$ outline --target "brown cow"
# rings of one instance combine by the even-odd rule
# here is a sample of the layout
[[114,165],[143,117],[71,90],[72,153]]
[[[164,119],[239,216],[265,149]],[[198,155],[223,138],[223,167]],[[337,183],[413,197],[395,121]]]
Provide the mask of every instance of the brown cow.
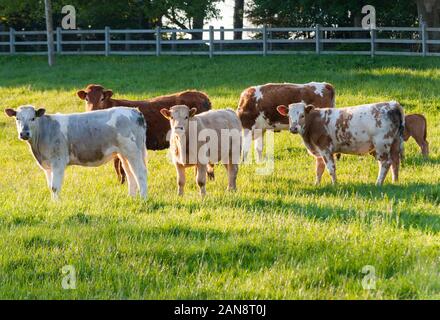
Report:
[[[211,109],[211,103],[207,95],[202,92],[191,90],[140,101],[122,100],[112,99],[113,92],[100,85],[94,84],[89,84],[85,89],[77,92],[79,98],[86,101],[86,110],[88,111],[112,108],[112,107],[119,106],[138,108],[143,114],[147,124],[147,135],[146,146],[148,150],[160,150],[168,148],[170,144],[167,139],[167,135],[170,130],[170,123],[161,115],[160,110],[164,108],[168,109],[175,105],[184,104],[191,108],[197,108],[197,114]],[[125,180],[125,173],[118,158],[114,158],[114,163],[118,178],[122,184]],[[213,168],[209,167],[208,177],[213,178]]]
[[428,157],[429,153],[429,144],[426,139],[427,135],[427,126],[426,119],[423,115],[419,114],[410,114],[405,116],[405,121],[404,140],[407,141],[412,136],[420,147],[423,156]]
[[255,150],[257,154],[258,160],[262,160],[263,142],[263,137],[265,130],[272,130],[279,131],[288,129],[288,118],[280,115],[277,111],[277,106],[282,105],[288,105],[303,101],[307,104],[312,104],[318,108],[333,108],[335,105],[335,90],[331,84],[325,83],[312,82],[305,84],[292,84],[286,83],[282,84],[272,83],[248,88],[243,91],[240,98],[237,113],[241,121],[244,130],[243,151],[243,157],[246,161],[252,140],[255,139]]

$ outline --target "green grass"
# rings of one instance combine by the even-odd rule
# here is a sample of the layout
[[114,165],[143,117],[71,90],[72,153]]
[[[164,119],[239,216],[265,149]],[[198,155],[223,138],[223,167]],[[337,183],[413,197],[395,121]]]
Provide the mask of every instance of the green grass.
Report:
[[[216,169],[217,180],[207,184],[208,195],[203,201],[199,198],[192,170],[187,175],[186,196],[180,199],[176,194],[175,170],[166,159],[166,152],[149,152],[149,199],[145,202],[128,198],[126,186],[118,186],[111,164],[97,168],[68,167],[59,204],[51,202],[43,172],[38,168],[25,143],[18,141],[14,122],[1,113],[0,122],[0,298],[75,299],[79,298],[142,299],[164,298],[299,299],[440,299],[440,155],[439,144],[440,60],[433,58],[284,56],[280,57],[216,57],[210,60],[203,57],[59,57],[55,67],[48,69],[45,57],[4,57],[0,59],[0,98],[2,109],[29,103],[47,108],[49,113],[82,111],[84,106],[74,93],[89,83],[99,83],[114,90],[116,97],[139,99],[191,88],[203,90],[209,94],[215,108],[236,107],[240,92],[247,86],[269,82],[288,82],[329,81],[337,88],[337,106],[346,106],[394,99],[401,102],[407,112],[422,112],[427,116],[432,158],[423,160],[414,141],[406,143],[406,158],[398,185],[391,184],[389,176],[381,189],[373,186],[379,168],[372,157],[344,156],[337,164],[339,186],[333,187],[326,172],[321,187],[314,187],[314,163],[298,137],[285,132],[275,135],[275,166],[273,174],[265,176],[255,175],[256,165],[242,166],[239,173],[237,194],[225,192],[227,181],[225,171],[220,165]],[[77,290],[62,290],[63,265],[73,265],[77,271]],[[363,290],[364,265],[375,266],[377,279],[376,290]]]

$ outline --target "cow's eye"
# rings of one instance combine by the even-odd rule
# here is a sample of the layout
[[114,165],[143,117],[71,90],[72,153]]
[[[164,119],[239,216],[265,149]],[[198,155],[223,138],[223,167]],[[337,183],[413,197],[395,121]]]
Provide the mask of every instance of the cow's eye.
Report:
[[103,96],[101,99],[101,102],[104,101],[105,98]]
[[302,115],[301,114],[300,118],[304,118],[306,116]]
[[35,121],[35,117],[31,119],[31,121]]
[[186,116],[185,119],[188,119],[188,116]]

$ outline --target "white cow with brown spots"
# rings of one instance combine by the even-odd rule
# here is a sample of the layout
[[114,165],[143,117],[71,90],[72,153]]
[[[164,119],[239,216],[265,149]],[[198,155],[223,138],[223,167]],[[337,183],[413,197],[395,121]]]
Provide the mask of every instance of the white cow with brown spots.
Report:
[[291,104],[288,108],[284,105],[276,107],[280,114],[289,118],[290,132],[300,134],[309,153],[316,158],[316,183],[319,185],[325,166],[330,174],[334,185],[336,181],[336,171],[334,157],[335,153],[355,154],[359,155],[373,153],[379,162],[380,169],[376,184],[382,185],[391,165],[393,182],[398,180],[399,167],[403,152],[403,135],[405,119],[403,109],[398,102],[393,101],[389,102],[379,103],[337,109],[317,109],[312,105],[301,103]]
[[177,171],[178,194],[183,196],[185,181],[185,168],[193,166],[196,166],[196,179],[202,198],[206,193],[206,174],[208,165],[221,162],[225,165],[228,173],[228,190],[236,190],[236,181],[241,153],[241,125],[237,116],[234,111],[230,109],[222,110],[213,110],[197,114],[197,109],[194,108],[190,109],[185,105],[177,105],[170,108],[169,110],[165,108],[160,111],[164,117],[170,121],[171,131],[170,143],[172,155],[172,159]]
[[246,160],[251,146],[252,140],[255,140],[254,147],[256,152],[257,160],[262,160],[263,142],[265,130],[272,130],[277,131],[284,130],[288,130],[288,119],[280,115],[275,108],[280,105],[288,105],[303,101],[307,104],[311,104],[318,108],[333,108],[335,105],[335,90],[332,85],[324,82],[312,82],[304,84],[278,83],[271,83],[247,88],[241,94],[238,106],[237,112],[243,127],[243,159]]

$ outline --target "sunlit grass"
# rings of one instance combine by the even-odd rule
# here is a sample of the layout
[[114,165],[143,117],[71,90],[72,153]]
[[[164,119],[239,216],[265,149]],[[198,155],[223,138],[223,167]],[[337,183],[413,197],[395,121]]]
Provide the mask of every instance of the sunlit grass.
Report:
[[[192,170],[187,171],[186,197],[177,197],[174,167],[167,160],[165,151],[149,153],[149,198],[146,202],[128,197],[126,187],[117,184],[112,165],[94,168],[71,167],[67,170],[60,203],[51,203],[43,172],[38,168],[25,143],[18,141],[13,121],[1,113],[0,118],[0,253],[0,298],[246,298],[276,298],[291,299],[308,298],[353,299],[376,298],[440,298],[440,160],[439,143],[440,60],[428,58],[395,58],[290,56],[286,57],[216,57],[212,60],[202,57],[59,57],[53,70],[48,68],[44,57],[4,57],[0,59],[0,98],[2,109],[29,103],[47,108],[50,113],[83,111],[84,104],[74,93],[89,83],[99,83],[114,90],[116,97],[138,99],[194,88],[208,92],[215,108],[236,107],[240,92],[247,86],[269,82],[289,82],[328,81],[336,87],[338,107],[387,100],[399,100],[408,112],[421,112],[427,116],[431,156],[427,161],[420,156],[418,146],[412,141],[406,144],[406,156],[399,184],[392,185],[389,176],[381,189],[374,186],[378,168],[372,157],[343,156],[337,164],[338,186],[332,187],[327,172],[320,187],[314,187],[314,164],[298,137],[285,132],[275,135],[275,167],[272,175],[258,176],[254,165],[240,167],[237,193],[226,193],[227,178],[223,166],[216,166],[216,181],[207,183],[208,197],[203,201],[199,198]],[[63,290],[61,267],[72,264],[78,272],[77,290]],[[376,290],[364,290],[362,268],[365,264],[375,266],[377,278]]]

